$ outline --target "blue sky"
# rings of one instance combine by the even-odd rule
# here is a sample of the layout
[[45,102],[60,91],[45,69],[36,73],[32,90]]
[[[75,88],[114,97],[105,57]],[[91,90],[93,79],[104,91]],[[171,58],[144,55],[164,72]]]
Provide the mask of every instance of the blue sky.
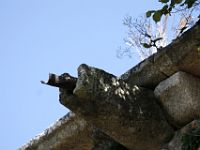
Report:
[[142,0],[138,1],[130,0],[96,0],[98,1],[90,0],[34,0],[0,0],[0,86],[0,114],[1,119],[0,128],[1,132],[0,137],[0,149],[5,150],[13,150],[18,148],[23,144],[27,142],[36,135],[41,132],[58,119],[69,111],[58,102],[58,89],[48,86],[42,85],[39,80],[47,80],[49,72],[60,74],[66,72],[77,77],[77,68],[82,62],[92,66],[98,67],[118,76],[120,75],[136,64],[138,60],[134,58],[131,59],[127,58],[120,59],[116,57],[116,51],[119,46],[123,46],[123,38],[125,37],[126,29],[122,23],[123,18],[128,15],[137,17],[149,9],[156,8],[157,0],[153,1]]

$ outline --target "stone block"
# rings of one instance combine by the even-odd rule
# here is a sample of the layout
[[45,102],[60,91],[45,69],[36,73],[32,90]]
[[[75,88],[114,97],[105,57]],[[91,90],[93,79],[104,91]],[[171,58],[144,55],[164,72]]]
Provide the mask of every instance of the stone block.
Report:
[[83,119],[74,114],[74,113],[71,112],[61,118],[50,127],[40,134],[18,149],[19,150],[97,150],[108,149],[113,147],[117,150],[127,150],[125,147],[115,141],[107,135],[98,129],[90,125]]
[[200,79],[190,74],[183,72],[178,72],[173,75],[167,79],[163,81],[156,87],[154,92],[157,98],[167,117],[169,122],[176,127],[179,128],[190,122],[195,119],[199,118],[200,116]]

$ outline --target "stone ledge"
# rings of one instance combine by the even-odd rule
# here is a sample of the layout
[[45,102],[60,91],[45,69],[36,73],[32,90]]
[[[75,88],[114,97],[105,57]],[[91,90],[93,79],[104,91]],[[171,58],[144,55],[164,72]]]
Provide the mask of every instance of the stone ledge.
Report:
[[[31,140],[25,145],[18,149],[21,150],[59,150],[63,149],[78,150],[82,149],[85,150],[92,148],[93,144],[91,138],[88,137],[88,128],[89,128],[87,124],[83,119],[76,117],[74,113],[69,113],[63,117],[57,121],[57,122],[40,134]],[[84,137],[85,138],[80,138],[80,137]]]
[[180,70],[200,77],[200,52],[197,50],[200,45],[200,23],[197,23],[197,24],[186,32],[180,37],[175,40],[170,44],[158,52],[143,61],[125,73],[125,74],[121,75],[121,79],[122,79],[126,82],[131,84],[154,89],[159,83]]
[[42,133],[31,140],[26,144],[22,146],[19,150],[100,150],[104,149],[115,148],[115,150],[126,150],[128,149],[118,143],[98,129],[97,129],[90,125],[88,125],[84,119],[82,119],[74,114],[74,113],[71,112],[66,115],[60,119],[50,127],[47,129]]
[[[154,89],[160,82],[166,79],[173,74],[180,70],[190,73],[197,76],[200,76],[200,54],[197,50],[200,45],[200,24],[198,23],[192,28],[183,34],[182,36],[160,51],[137,65],[126,73],[121,76],[121,79],[126,83],[133,86],[136,85],[143,87]],[[57,147],[57,150],[65,149],[67,147],[59,147],[57,142],[60,142],[59,140],[51,145],[50,141],[57,137],[54,132],[57,130],[49,130],[48,128],[46,133],[32,140],[27,144],[20,149],[22,150],[27,149],[40,150],[42,146],[47,145],[47,149],[53,149]],[[91,148],[91,144],[88,145],[88,141],[83,142],[80,148],[76,141],[81,140],[75,138],[74,143],[72,139],[71,144],[63,144],[66,146],[73,146],[67,149],[75,149],[73,150],[83,149],[85,144],[88,149]],[[62,129],[65,125],[61,124],[58,128],[62,130],[67,133],[70,132]],[[123,99],[123,93],[120,89],[117,93],[121,95]],[[77,134],[82,134],[82,130],[77,130]],[[64,141],[70,141],[70,135],[66,135],[68,140]],[[125,139],[121,139],[122,143],[126,143]],[[136,132],[133,127],[131,131]],[[118,108],[121,108],[121,106],[117,104]],[[107,119],[109,123],[109,118],[104,117]],[[63,141],[61,139],[61,146]],[[106,87],[105,90],[109,90]],[[55,123],[55,129],[57,126]],[[123,137],[123,132],[121,132],[121,133]],[[71,109],[76,109],[75,107]],[[99,122],[103,124],[103,122]],[[79,135],[79,139],[81,136]],[[86,140],[89,138],[85,138]],[[128,137],[130,136],[125,135]],[[142,145],[146,146],[145,144]],[[90,138],[89,141],[90,144]],[[117,132],[119,131],[114,131]],[[119,137],[120,139],[120,134]]]

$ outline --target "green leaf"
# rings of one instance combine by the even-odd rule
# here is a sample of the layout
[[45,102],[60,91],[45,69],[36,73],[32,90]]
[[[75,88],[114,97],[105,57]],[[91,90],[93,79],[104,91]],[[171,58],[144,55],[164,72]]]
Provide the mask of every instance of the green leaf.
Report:
[[162,13],[159,9],[158,11],[156,11],[153,15],[153,19],[156,23],[160,21],[163,14]]
[[188,8],[191,8],[195,2],[197,0],[186,0],[184,3],[186,4]]
[[174,0],[174,3],[179,4],[184,0]]
[[149,44],[145,43],[141,43],[144,48],[148,48],[153,47]]
[[164,3],[168,3],[170,1],[168,0],[159,0],[159,2]]
[[161,10],[162,14],[166,15],[167,14],[169,13],[168,5],[166,3],[166,6],[165,4]]
[[147,18],[151,16],[153,12],[154,13],[156,11],[153,10],[148,11],[146,12],[146,16]]
[[198,46],[197,51],[200,52],[200,47],[199,48]]
[[174,8],[176,3],[175,2],[174,0],[171,0],[170,7]]

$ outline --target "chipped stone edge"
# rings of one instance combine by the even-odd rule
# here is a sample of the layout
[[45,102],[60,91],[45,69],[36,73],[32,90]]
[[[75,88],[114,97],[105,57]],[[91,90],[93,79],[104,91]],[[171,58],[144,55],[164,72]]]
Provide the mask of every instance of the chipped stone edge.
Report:
[[[50,136],[51,136],[57,132],[58,130],[62,130],[68,123],[70,120],[75,119],[75,114],[71,112],[68,113],[64,116],[51,125],[50,126],[50,127],[46,129],[46,130],[36,136],[27,143],[18,149],[19,150],[34,149],[39,147],[40,145],[41,144],[46,141],[50,140]],[[59,141],[57,142],[52,145],[51,144],[51,148],[55,147],[61,143]],[[71,136],[68,134],[66,134],[66,137]],[[82,128],[84,128],[84,124],[83,122]]]

